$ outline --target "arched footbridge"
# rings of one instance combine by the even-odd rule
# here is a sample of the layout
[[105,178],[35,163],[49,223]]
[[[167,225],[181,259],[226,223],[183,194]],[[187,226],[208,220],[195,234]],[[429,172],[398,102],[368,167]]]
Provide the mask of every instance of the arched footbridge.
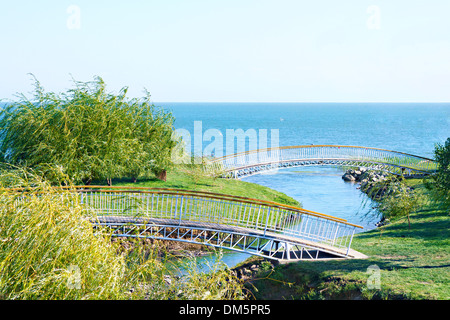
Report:
[[290,167],[311,166],[354,166],[370,168],[370,169],[384,171],[399,175],[414,177],[428,175],[436,170],[436,163],[431,159],[406,153],[376,148],[355,146],[327,145],[304,145],[302,146],[291,146],[261,149],[233,154],[218,158],[213,158],[209,164],[213,170],[225,172],[226,176],[239,179],[248,176],[271,170]]
[[351,249],[351,243],[355,231],[362,228],[343,219],[292,206],[285,205],[274,202],[208,192],[172,189],[95,186],[71,187],[70,193],[85,209],[95,211],[95,217],[92,221],[95,228],[104,227],[110,229],[112,237],[125,237],[146,238],[194,243],[241,252],[286,262],[301,260],[358,258],[365,258],[364,255]]

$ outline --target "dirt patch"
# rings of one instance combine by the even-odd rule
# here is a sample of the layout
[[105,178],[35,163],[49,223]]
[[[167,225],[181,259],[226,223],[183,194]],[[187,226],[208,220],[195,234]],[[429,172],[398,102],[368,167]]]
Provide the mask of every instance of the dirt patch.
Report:
[[129,251],[128,252],[136,250],[137,246],[147,255],[151,252],[156,253],[159,258],[165,257],[168,255],[175,257],[193,257],[209,255],[213,252],[212,249],[200,244],[187,243],[174,241],[149,239],[147,238],[140,239],[123,237],[116,237],[112,238],[112,243],[119,243],[119,252]]
[[392,256],[386,255],[388,256],[378,256],[379,258],[389,260],[399,260],[406,259],[409,257],[405,256]]

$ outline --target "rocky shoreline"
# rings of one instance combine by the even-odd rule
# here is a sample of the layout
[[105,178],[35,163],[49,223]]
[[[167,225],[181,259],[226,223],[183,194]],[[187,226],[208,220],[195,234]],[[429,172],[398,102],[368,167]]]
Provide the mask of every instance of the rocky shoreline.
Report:
[[[413,188],[402,185],[401,182],[404,178],[400,177],[384,172],[370,170],[364,167],[360,167],[356,169],[349,169],[343,174],[342,179],[347,182],[357,183],[361,186],[357,187],[370,198],[376,202],[380,202],[384,199],[390,196],[394,196],[402,191],[412,192]],[[378,227],[388,224],[390,221],[383,216],[380,221],[375,225]]]
[[[361,167],[357,169],[348,169],[341,178],[345,181],[359,183],[360,185],[359,189],[370,197],[375,200],[380,200],[397,192],[400,191],[400,183],[404,178],[393,175],[385,172],[372,171],[365,168]],[[410,192],[414,189],[410,187],[406,187],[406,192]]]
[[382,182],[388,182],[389,175],[387,173],[368,170],[367,168],[361,167],[357,169],[348,169],[341,178],[347,182],[352,182],[359,183],[360,185],[359,189],[363,192],[367,194],[372,198],[382,198],[385,194],[386,189],[379,193],[377,192],[374,196],[371,191],[376,187],[379,187]]

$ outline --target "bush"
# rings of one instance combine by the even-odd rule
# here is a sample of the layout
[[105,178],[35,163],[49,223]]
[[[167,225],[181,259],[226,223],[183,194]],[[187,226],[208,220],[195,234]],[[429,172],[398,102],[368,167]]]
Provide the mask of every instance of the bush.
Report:
[[410,226],[410,215],[419,209],[423,200],[420,194],[415,192],[413,188],[409,187],[403,177],[399,177],[392,175],[387,175],[387,176],[379,180],[361,185],[361,190],[367,193],[368,197],[380,203],[377,207],[382,216],[382,222],[391,221],[406,217]]
[[425,179],[425,185],[434,199],[436,204],[447,209],[450,209],[450,138],[448,138],[444,145],[436,144],[434,152],[435,158],[436,163],[437,161],[438,167],[436,173],[432,175],[430,179]]
[[171,153],[176,144],[172,138],[174,118],[171,113],[167,113],[151,104],[149,92],[141,99],[127,99],[127,87],[121,89],[117,95],[106,92],[106,87],[102,78],[98,77],[92,82],[74,82],[75,87],[62,94],[46,93],[39,82],[35,80],[34,97],[30,100],[21,93],[19,101],[10,104],[0,112],[0,160],[13,165],[27,166],[31,168],[45,170],[48,166],[59,167],[76,183],[88,184],[93,180],[107,180],[109,185],[113,178],[129,177],[135,179],[140,176],[158,175],[171,166]]
[[409,189],[406,185],[402,184],[397,190],[381,200],[381,204],[379,208],[383,215],[383,219],[393,220],[400,219],[398,218],[406,217],[408,220],[409,228],[411,223],[410,219],[410,215],[418,210],[421,206],[422,198],[417,194],[413,191]]
[[[111,244],[106,234],[94,235],[92,226],[87,218],[91,217],[77,202],[75,197],[67,191],[53,192],[48,184],[39,179],[28,181],[29,173],[21,177],[11,173],[3,173],[1,177],[0,196],[0,263],[0,291],[3,299],[119,299],[127,288],[126,277],[123,257],[115,254],[115,249]],[[28,193],[19,192],[6,188],[14,180],[17,186],[28,187]]]
[[438,144],[435,146],[435,150],[434,152],[435,156],[435,160],[438,164],[438,168],[436,173],[433,177],[434,183],[436,188],[442,192],[446,192],[450,191],[450,138],[448,138],[444,145]]

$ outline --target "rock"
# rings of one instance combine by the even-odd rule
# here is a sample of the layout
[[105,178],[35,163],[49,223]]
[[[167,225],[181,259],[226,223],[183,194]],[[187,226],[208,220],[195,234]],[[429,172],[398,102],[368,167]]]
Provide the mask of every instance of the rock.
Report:
[[164,275],[164,281],[166,284],[166,285],[170,286],[172,283],[172,278],[168,275]]
[[361,180],[367,179],[369,177],[369,173],[368,171],[364,171],[359,178]]
[[389,224],[390,221],[388,221],[390,220],[383,217],[379,222],[375,224],[377,228],[378,227],[379,227]]
[[253,272],[257,272],[259,269],[260,268],[256,265],[252,265],[250,268]]
[[364,179],[360,181],[360,185],[363,190],[367,185],[368,183],[368,180],[366,179]]
[[237,270],[238,278],[245,281],[246,280],[250,279],[252,275],[252,271],[244,267]]
[[347,173],[343,175],[342,179],[345,181],[354,181],[357,179],[354,176],[348,173]]

